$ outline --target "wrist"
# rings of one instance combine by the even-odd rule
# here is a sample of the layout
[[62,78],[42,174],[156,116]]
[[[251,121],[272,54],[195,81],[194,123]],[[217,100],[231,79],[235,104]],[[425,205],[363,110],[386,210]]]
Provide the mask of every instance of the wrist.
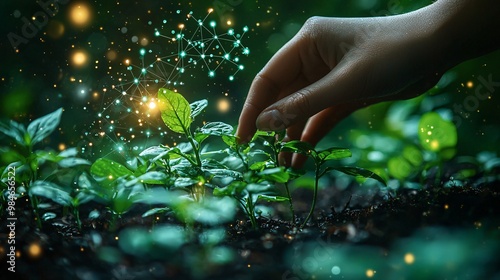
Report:
[[496,0],[438,0],[438,1],[422,9],[424,15],[423,18],[430,25],[432,41],[435,43],[437,48],[440,49],[447,68],[450,68],[463,61],[477,57],[497,49],[500,47],[500,38],[496,35],[500,27],[500,2]]

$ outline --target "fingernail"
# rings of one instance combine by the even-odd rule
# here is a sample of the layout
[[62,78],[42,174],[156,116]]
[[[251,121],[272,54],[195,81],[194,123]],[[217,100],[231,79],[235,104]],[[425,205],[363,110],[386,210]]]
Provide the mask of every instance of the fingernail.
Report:
[[260,114],[257,120],[257,125],[258,129],[266,131],[274,131],[281,130],[285,128],[285,126],[282,120],[281,114],[278,110],[274,109],[272,109],[272,110],[264,112]]

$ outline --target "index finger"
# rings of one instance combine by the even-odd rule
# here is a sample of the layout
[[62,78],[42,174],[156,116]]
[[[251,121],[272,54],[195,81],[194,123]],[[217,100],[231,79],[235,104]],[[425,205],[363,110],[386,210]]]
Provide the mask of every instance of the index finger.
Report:
[[241,141],[248,142],[256,131],[256,120],[258,116],[263,110],[276,101],[281,93],[299,76],[301,68],[301,61],[299,51],[299,40],[296,36],[277,52],[259,73],[257,74],[252,83],[246,100],[243,107],[239,120],[238,128],[236,134]]

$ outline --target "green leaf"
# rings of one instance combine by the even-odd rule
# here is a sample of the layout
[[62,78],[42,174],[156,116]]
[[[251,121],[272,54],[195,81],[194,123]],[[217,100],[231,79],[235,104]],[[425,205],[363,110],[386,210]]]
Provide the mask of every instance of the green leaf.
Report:
[[195,184],[199,183],[199,180],[191,178],[185,177],[180,177],[175,180],[174,186],[176,187],[183,188],[191,186]]
[[417,167],[421,166],[423,162],[423,156],[421,151],[416,147],[412,145],[411,145],[404,147],[402,154],[403,157],[414,166]]
[[50,199],[60,205],[65,206],[70,206],[72,203],[72,199],[68,192],[64,190],[59,186],[53,183],[44,181],[35,181],[29,189],[30,194],[43,197]]
[[11,119],[8,123],[0,122],[0,132],[13,139],[18,143],[24,146],[26,145],[25,140],[24,142],[24,137],[26,133],[26,129],[23,125],[16,122],[12,120]]
[[401,180],[403,180],[407,178],[414,172],[415,168],[410,162],[401,156],[396,156],[398,157],[391,158],[388,162],[388,170],[390,175],[395,178]]
[[110,188],[105,188],[98,184],[99,183],[92,178],[86,173],[82,173],[78,178],[78,185],[82,190],[82,191],[90,193],[102,199],[104,203],[106,203],[111,200],[112,195],[112,189]]
[[37,119],[31,122],[28,126],[27,131],[30,137],[32,143],[27,143],[33,145],[40,142],[48,136],[55,131],[60,122],[60,120],[62,113],[62,108],[59,109],[47,115]]
[[438,113],[434,112],[429,112],[422,116],[419,123],[418,134],[420,141],[421,145],[427,150],[436,152],[446,148],[455,147],[457,143],[457,130],[455,125],[450,121],[444,120]]
[[153,157],[155,157],[164,153],[166,154],[166,152],[170,149],[165,147],[159,146],[152,146],[154,147],[150,147],[142,151],[139,155],[139,156],[148,158]]
[[233,136],[233,128],[231,125],[221,122],[209,122],[204,125],[204,126],[200,128],[200,132],[204,134],[212,135],[216,136],[220,136],[224,135],[229,136]]
[[87,160],[79,158],[73,157],[69,157],[71,158],[65,158],[59,161],[58,163],[60,167],[65,168],[69,168],[74,167],[80,165],[91,165],[91,162]]
[[58,156],[63,157],[74,157],[78,155],[78,151],[77,148],[73,147],[62,151],[63,152],[60,152]]
[[248,183],[241,181],[233,181],[233,182],[228,185],[228,186],[220,188],[215,188],[213,191],[213,195],[216,196],[230,196],[234,197],[241,194],[246,187]]
[[142,183],[149,184],[157,184],[161,185],[166,183],[168,179],[168,175],[162,172],[154,171],[150,171],[138,177],[137,178],[138,181]]
[[99,177],[106,178],[110,180],[114,180],[120,177],[126,176],[133,175],[133,172],[122,165],[118,163],[108,159],[104,158],[100,158],[94,162],[91,167],[90,171],[93,176]]
[[205,99],[203,99],[194,102],[190,104],[191,112],[191,118],[193,119],[197,116],[207,107],[208,103],[209,102]]
[[222,135],[222,139],[224,143],[228,146],[232,148],[235,148],[237,145],[237,137],[233,135]]
[[257,200],[265,200],[269,202],[282,202],[290,200],[286,197],[278,196],[273,196],[260,194],[259,196],[258,194]]
[[208,169],[204,171],[206,171],[215,176],[224,177],[230,177],[236,179],[240,179],[242,178],[242,174],[240,172],[227,169]]
[[318,158],[323,161],[336,160],[347,158],[352,156],[352,154],[350,150],[346,148],[341,148],[333,147],[317,152],[317,154]]
[[350,167],[347,166],[343,167],[328,167],[325,172],[331,171],[332,170],[336,170],[345,173],[345,174],[357,177],[368,178],[374,179],[380,182],[385,185],[387,185],[386,184],[385,180],[375,173],[369,170],[357,167]]
[[172,210],[168,207],[164,207],[160,208],[154,208],[149,210],[142,215],[142,217],[146,217],[158,214],[162,214],[168,212],[169,212]]
[[186,134],[190,125],[192,121],[191,114],[191,109],[190,105],[186,99],[180,94],[170,90],[162,88],[158,92],[158,105],[161,112],[161,116],[164,122],[168,128],[175,132],[179,133]]
[[311,155],[314,151],[314,147],[310,144],[309,143],[297,140],[293,140],[285,143],[282,143],[281,152],[290,152],[303,154],[307,155]]
[[279,183],[284,183],[288,182],[290,177],[288,173],[285,171],[284,167],[276,167],[274,168],[266,169],[258,173],[263,179]]

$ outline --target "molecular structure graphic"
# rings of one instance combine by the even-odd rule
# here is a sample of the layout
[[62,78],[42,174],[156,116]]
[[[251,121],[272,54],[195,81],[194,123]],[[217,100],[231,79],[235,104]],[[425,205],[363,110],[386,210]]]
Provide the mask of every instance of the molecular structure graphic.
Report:
[[143,47],[138,50],[138,63],[133,63],[131,59],[126,59],[124,63],[125,71],[118,76],[117,82],[106,94],[109,98],[103,103],[102,110],[98,113],[100,132],[109,138],[111,133],[121,142],[127,142],[142,135],[148,137],[155,135],[164,137],[167,128],[157,121],[160,120],[157,105],[157,90],[162,87],[176,89],[187,82],[183,79],[199,80],[200,71],[206,73],[205,79],[215,78],[217,74],[226,75],[228,83],[234,81],[237,73],[245,69],[241,60],[250,54],[249,48],[244,46],[242,42],[249,29],[246,25],[240,32],[230,27],[223,33],[218,33],[217,21],[208,21],[209,16],[214,10],[210,9],[204,19],[198,19],[193,16],[193,12],[189,12],[184,23],[178,24],[177,28],[173,29],[167,25],[167,20],[163,20],[163,27],[155,29],[154,35],[156,44],[162,46],[160,51]]

